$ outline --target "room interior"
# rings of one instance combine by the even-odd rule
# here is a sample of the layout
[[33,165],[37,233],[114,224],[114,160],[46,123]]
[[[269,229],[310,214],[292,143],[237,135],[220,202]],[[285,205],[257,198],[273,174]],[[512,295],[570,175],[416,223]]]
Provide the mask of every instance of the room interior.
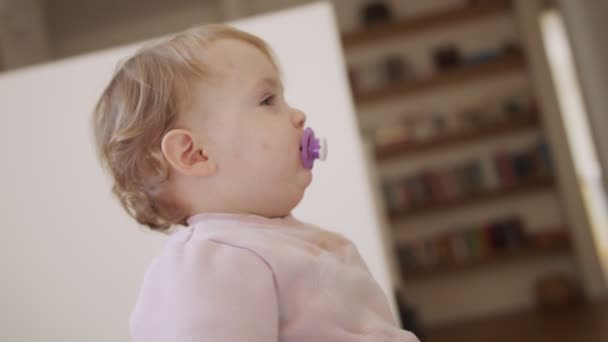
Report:
[[[608,208],[606,198],[608,167],[608,137],[600,129],[606,125],[608,78],[608,45],[603,37],[608,4],[600,1],[538,0],[332,0],[333,7],[360,140],[370,150],[368,163],[380,218],[390,282],[402,326],[418,334],[422,342],[493,341],[608,341],[608,327],[603,323],[608,314]],[[139,0],[126,3],[115,0],[0,0],[0,73],[15,73],[40,64],[59,62],[175,32],[197,24],[238,20],[314,3],[306,0]]]

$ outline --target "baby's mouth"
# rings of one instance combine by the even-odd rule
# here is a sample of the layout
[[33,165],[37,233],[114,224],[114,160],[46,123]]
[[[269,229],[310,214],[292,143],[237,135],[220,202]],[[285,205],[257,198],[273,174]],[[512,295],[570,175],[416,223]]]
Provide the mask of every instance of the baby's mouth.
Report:
[[301,138],[300,147],[300,157],[304,168],[308,169],[312,169],[315,159],[325,160],[327,153],[327,145],[325,139],[320,139],[316,138],[313,130],[309,127],[305,129],[303,134]]

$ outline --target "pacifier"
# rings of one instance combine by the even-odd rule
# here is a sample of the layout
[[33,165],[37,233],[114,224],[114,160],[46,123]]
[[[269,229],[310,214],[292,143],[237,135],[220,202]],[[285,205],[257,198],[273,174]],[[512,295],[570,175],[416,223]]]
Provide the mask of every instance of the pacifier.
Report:
[[315,159],[325,160],[327,156],[327,143],[325,138],[316,138],[313,129],[309,127],[305,129],[300,145],[300,154],[303,165],[307,169],[312,169]]

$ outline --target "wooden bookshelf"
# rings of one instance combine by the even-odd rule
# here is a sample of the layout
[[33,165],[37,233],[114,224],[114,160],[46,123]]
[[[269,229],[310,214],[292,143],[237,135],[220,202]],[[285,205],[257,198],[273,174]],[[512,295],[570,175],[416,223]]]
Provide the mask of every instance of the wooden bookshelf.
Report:
[[554,179],[548,178],[533,179],[516,185],[496,189],[482,190],[467,197],[434,202],[418,207],[407,209],[400,211],[394,211],[389,213],[390,219],[394,221],[444,210],[451,210],[465,207],[473,205],[515,196],[519,196],[538,191],[552,189],[555,185]]
[[491,138],[497,136],[503,136],[525,131],[536,130],[539,128],[539,124],[536,113],[527,113],[529,119],[525,120],[494,124],[483,125],[473,131],[448,133],[422,142],[411,142],[405,141],[375,148],[375,156],[377,161],[381,162],[405,156],[410,156],[416,154],[423,153],[478,141],[477,140]]
[[385,40],[425,31],[445,28],[460,23],[484,17],[490,15],[499,14],[510,9],[510,1],[504,0],[485,0],[478,3],[480,4],[469,6],[461,6],[436,13],[415,18],[401,20],[384,24],[380,24],[357,31],[343,34],[342,39],[343,45],[345,49],[350,49],[370,43],[374,43]]
[[[549,205],[557,211],[563,210],[561,203],[554,203],[560,196],[556,180],[550,175],[533,177],[552,170],[550,158],[555,152],[548,141],[527,141],[534,135],[547,135],[540,119],[542,114],[533,108],[524,115],[510,118],[517,121],[507,121],[477,125],[466,130],[450,131],[449,127],[422,138],[374,147],[375,164],[380,167],[378,176],[389,222],[388,234],[397,245],[404,245],[402,249],[395,249],[395,261],[404,265],[395,270],[406,288],[412,286],[412,301],[423,311],[433,313],[439,304],[432,300],[433,283],[459,281],[459,277],[475,277],[489,288],[496,288],[495,274],[503,269],[512,271],[514,278],[529,273],[532,277],[524,277],[526,287],[532,286],[535,278],[550,268],[551,262],[576,259],[567,233],[564,238],[541,243],[524,240],[517,244],[515,236],[501,237],[502,230],[511,228],[509,221],[502,226],[501,220],[516,218],[523,225],[532,218],[538,223],[559,221],[547,231],[567,231],[568,219],[552,217],[553,211],[534,213],[512,205],[522,200],[533,205]],[[533,104],[539,102],[533,90],[537,87],[524,49],[531,44],[522,28],[531,27],[533,17],[519,23],[528,16],[511,0],[468,1],[421,16],[407,16],[342,34],[342,43],[349,63],[354,102],[361,121],[363,134],[371,133],[375,127],[391,127],[391,118],[384,115],[388,111],[399,111],[414,106],[416,112],[436,112],[433,99],[457,106],[456,111],[484,106],[487,97],[496,97],[496,104],[511,97]],[[462,63],[454,68],[439,67],[438,41],[444,47],[453,46],[461,55]],[[496,181],[491,189],[478,183],[486,184],[486,170],[497,178],[528,174],[533,178],[508,186]],[[460,224],[448,226],[434,237],[420,236],[419,230],[445,224],[447,216],[455,218]],[[475,293],[455,294],[444,298],[448,307],[459,302],[459,295],[469,301],[475,301]],[[494,246],[513,245],[510,249],[495,249],[485,255],[476,242],[487,243],[489,238]],[[410,61],[398,51],[406,45],[415,50],[420,60]],[[454,307],[448,316],[437,314],[429,319],[439,321],[467,313]],[[498,149],[489,155],[475,146],[488,141]],[[509,285],[503,289],[505,293],[521,295],[521,288]],[[476,51],[462,51],[472,39],[478,40]],[[425,253],[427,243],[439,262],[432,262]],[[492,114],[480,112],[480,122],[491,120]],[[503,81],[522,76],[524,84]],[[487,333],[480,341],[490,340],[499,335]],[[430,163],[416,163],[416,157],[424,156]],[[396,61],[400,57],[406,59],[401,71]],[[410,223],[421,223],[417,229],[411,230]],[[473,229],[482,229],[482,236],[476,236]],[[385,166],[395,172],[384,175]],[[488,34],[479,37],[479,29]]]
[[476,258],[465,261],[446,263],[424,268],[408,271],[402,271],[403,276],[406,281],[410,281],[437,276],[442,276],[464,271],[472,271],[484,268],[498,266],[502,264],[526,261],[543,257],[567,253],[571,249],[571,245],[568,232],[564,227],[547,233],[541,233],[532,236],[530,243],[510,249],[500,250],[496,250],[483,257]]
[[367,105],[379,101],[385,100],[399,96],[407,96],[439,88],[494,76],[509,72],[520,70],[525,67],[525,61],[521,52],[511,52],[498,57],[493,60],[483,63],[462,66],[453,70],[436,73],[424,78],[402,81],[388,84],[379,88],[365,91],[355,92],[354,97],[357,105]]

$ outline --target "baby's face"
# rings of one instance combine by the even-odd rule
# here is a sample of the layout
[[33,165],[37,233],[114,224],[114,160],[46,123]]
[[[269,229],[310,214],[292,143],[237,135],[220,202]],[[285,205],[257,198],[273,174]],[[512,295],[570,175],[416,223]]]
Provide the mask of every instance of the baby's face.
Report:
[[251,44],[231,39],[223,39],[212,43],[206,53],[206,60],[212,70],[211,78],[198,84],[194,89],[191,114],[200,118],[193,133],[207,144],[210,156],[217,164],[217,172],[213,176],[220,184],[221,194],[202,193],[206,196],[216,196],[226,201],[229,208],[270,217],[288,215],[301,199],[312,178],[311,171],[304,168],[300,159],[299,148],[304,126],[305,114],[289,106],[285,100],[279,73],[266,55]]

